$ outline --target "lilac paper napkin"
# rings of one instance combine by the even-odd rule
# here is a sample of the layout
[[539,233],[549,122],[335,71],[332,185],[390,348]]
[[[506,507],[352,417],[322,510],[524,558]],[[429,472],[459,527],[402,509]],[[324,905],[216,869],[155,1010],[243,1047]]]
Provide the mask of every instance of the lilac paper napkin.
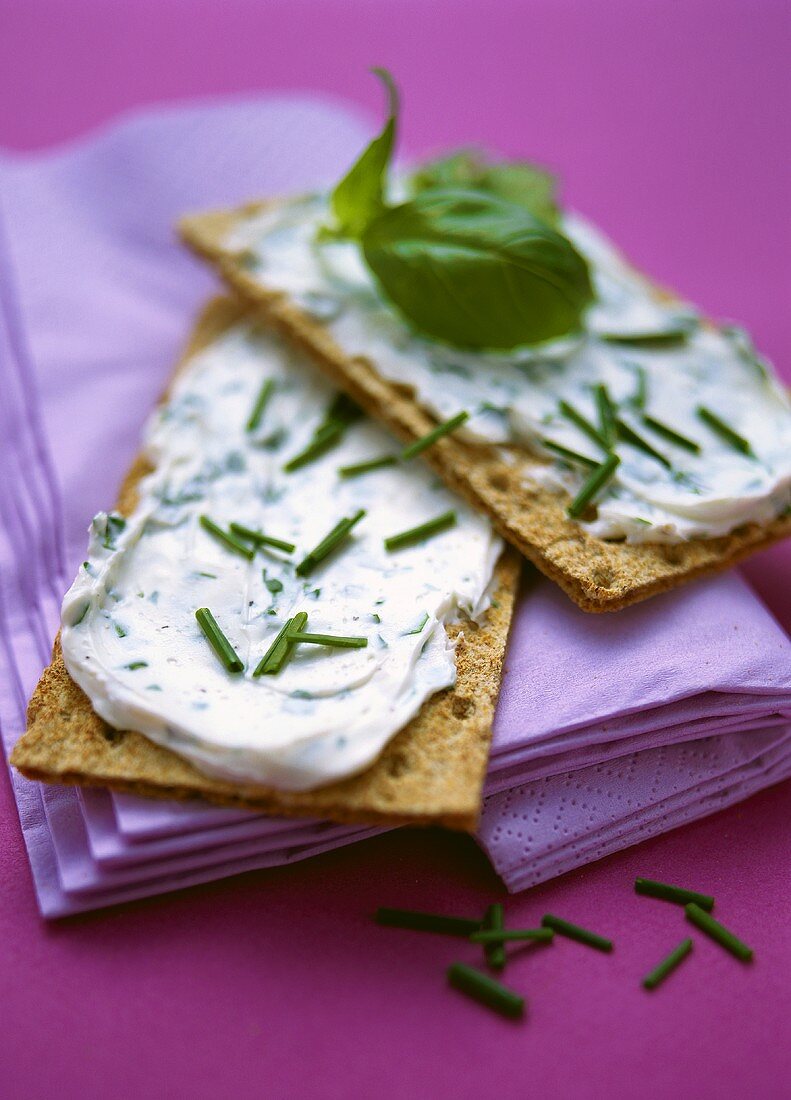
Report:
[[[95,139],[48,156],[0,159],[0,198],[4,215],[0,240],[0,425],[4,475],[0,484],[0,662],[0,716],[6,749],[22,729],[25,700],[47,658],[62,592],[83,555],[87,520],[109,502],[137,445],[142,422],[169,372],[197,308],[213,289],[212,279],[177,248],[170,227],[181,211],[235,202],[254,194],[318,187],[335,178],[364,141],[365,129],[346,113],[306,99],[293,98],[164,111],[132,118]],[[512,889],[638,839],[641,830],[666,828],[781,777],[791,686],[789,641],[738,577],[713,580],[610,617],[586,617],[545,581],[530,587],[519,606],[496,725],[489,790],[511,792],[506,810],[495,792],[487,802],[481,840]],[[43,913],[53,916],[305,856],[369,834],[316,822],[287,823],[199,806],[166,806],[31,784],[14,775],[14,786]],[[626,757],[631,762],[614,773],[624,806],[597,793],[587,818],[573,817],[569,838],[545,814],[529,842],[502,815],[528,812],[536,798],[559,799],[572,770],[586,783],[592,770]],[[704,756],[692,757],[681,786],[661,763],[693,739]]]

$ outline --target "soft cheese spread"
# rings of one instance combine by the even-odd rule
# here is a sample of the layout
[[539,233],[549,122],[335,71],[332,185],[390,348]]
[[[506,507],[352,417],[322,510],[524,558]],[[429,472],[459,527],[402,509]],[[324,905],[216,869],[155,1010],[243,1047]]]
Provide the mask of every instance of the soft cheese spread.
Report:
[[[317,229],[330,220],[326,197],[311,196],[272,206],[237,222],[225,244],[241,256],[249,273],[268,288],[286,292],[296,304],[323,323],[346,354],[367,356],[385,378],[413,387],[419,403],[443,420],[465,409],[472,415],[462,431],[470,437],[544,459],[529,466],[529,481],[574,495],[583,486],[591,465],[604,457],[594,441],[561,408],[570,405],[593,425],[597,417],[595,390],[604,384],[624,425],[648,444],[654,455],[628,437],[618,440],[618,471],[598,498],[595,519],[580,519],[594,536],[640,542],[670,542],[723,535],[746,523],[768,523],[791,507],[791,405],[786,394],[742,331],[705,325],[692,307],[660,298],[652,286],[622,259],[613,246],[580,216],[565,214],[562,228],[590,264],[596,295],[581,334],[542,346],[495,353],[468,352],[423,338],[411,330],[379,292],[354,242],[317,240]],[[702,406],[750,444],[746,454],[699,414]],[[589,458],[588,468],[559,456],[553,445]],[[694,446],[685,446],[655,426],[669,428]]]
[[[455,658],[445,626],[464,615],[478,619],[489,605],[493,568],[502,547],[487,522],[450,495],[419,460],[384,467],[360,477],[340,478],[338,468],[399,451],[394,440],[364,418],[349,424],[339,444],[290,473],[282,467],[310,442],[335,395],[325,378],[273,337],[240,323],[187,363],[147,428],[146,450],[154,469],[139,485],[139,502],[129,517],[100,513],[92,523],[88,556],[62,605],[62,647],[66,666],[102,718],[115,727],[137,730],[213,775],[289,789],[313,788],[364,769],[432,694],[455,683]],[[278,675],[252,675],[283,623],[298,612],[308,612],[308,632],[367,638],[365,649],[330,649],[320,645],[299,645]],[[295,545],[294,554],[259,547],[250,561],[227,547],[200,523],[206,514],[225,531],[233,521]],[[294,567],[342,518],[363,509],[366,513],[341,548],[304,577]],[[207,606],[244,666],[241,673],[228,672],[202,634],[194,612]],[[388,553],[383,540],[454,509],[457,524],[423,542]],[[264,381],[271,380],[271,395],[255,430],[246,427]]]

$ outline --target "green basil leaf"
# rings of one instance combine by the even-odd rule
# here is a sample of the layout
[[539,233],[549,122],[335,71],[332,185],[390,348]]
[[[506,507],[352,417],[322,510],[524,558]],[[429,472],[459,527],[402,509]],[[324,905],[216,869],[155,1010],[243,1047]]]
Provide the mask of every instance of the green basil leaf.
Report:
[[371,142],[346,174],[336,186],[331,195],[331,208],[336,220],[338,234],[358,238],[370,220],[381,212],[384,206],[384,179],[391,157],[395,139],[398,110],[398,95],[392,76],[387,70],[376,68],[372,72],[384,83],[388,96],[388,118],[380,135]]
[[523,206],[538,219],[555,226],[559,220],[559,211],[556,200],[557,181],[554,175],[539,166],[523,161],[488,163],[484,154],[476,150],[461,150],[453,154],[425,163],[411,177],[412,190],[416,193],[434,188],[473,189],[487,192]]
[[541,342],[580,329],[583,312],[594,296],[587,263],[567,238],[534,217],[527,209],[486,192],[428,189],[402,205],[385,210],[365,228],[361,242],[365,259],[385,295],[414,327],[427,336],[462,347],[500,349]]

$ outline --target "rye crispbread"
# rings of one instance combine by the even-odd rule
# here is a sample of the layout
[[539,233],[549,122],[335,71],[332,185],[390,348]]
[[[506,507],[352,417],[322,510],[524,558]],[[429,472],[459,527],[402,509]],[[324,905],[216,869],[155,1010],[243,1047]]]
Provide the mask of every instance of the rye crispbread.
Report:
[[[791,533],[791,514],[766,525],[746,524],[726,536],[671,544],[630,544],[594,538],[566,515],[568,496],[539,487],[525,487],[526,458],[504,463],[494,446],[473,444],[448,435],[422,454],[447,484],[491,520],[498,532],[558,585],[585,611],[600,612],[617,610],[704,575],[721,571]],[[322,323],[301,310],[282,292],[267,289],[247,271],[240,257],[224,244],[237,221],[258,213],[272,203],[252,203],[238,209],[186,216],[179,223],[180,236],[192,251],[210,261],[230,287],[259,308],[269,324],[310,355],[336,384],[405,442],[421,437],[435,425],[437,420],[422,408],[412,388],[385,380],[370,360],[345,354]],[[539,460],[530,455],[529,465]]]
[[[497,587],[494,602],[481,627],[468,622],[448,629],[451,636],[461,635],[456,651],[457,684],[427,700],[417,716],[389,742],[373,766],[359,775],[310,792],[287,792],[266,788],[242,786],[205,776],[187,761],[136,732],[114,730],[93,712],[88,698],[67,673],[57,638],[51,663],[44,671],[29,704],[27,732],[17,741],[10,762],[26,777],[52,783],[100,786],[136,794],[169,799],[201,797],[218,804],[280,815],[328,819],[344,823],[396,824],[438,824],[471,832],[477,825],[491,733],[491,726],[520,567],[518,556],[507,549],[496,566]],[[212,302],[201,316],[181,364],[251,312],[250,308],[225,299]],[[118,510],[126,515],[136,506],[138,482],[151,468],[145,455],[137,455],[118,495]]]

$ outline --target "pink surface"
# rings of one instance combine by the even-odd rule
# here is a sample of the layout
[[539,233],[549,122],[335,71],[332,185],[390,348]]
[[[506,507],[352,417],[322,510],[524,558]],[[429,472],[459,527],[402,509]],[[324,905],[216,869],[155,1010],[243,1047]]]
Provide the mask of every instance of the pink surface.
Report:
[[[502,891],[473,842],[429,832],[392,835],[288,869],[262,873],[45,929],[38,919],[10,790],[0,784],[0,997],[0,1086],[13,1073],[11,1095],[152,1096],[164,1095],[479,1096],[504,1091],[545,1096],[664,1096],[679,1091],[703,1097],[782,1096],[791,1076],[788,905],[790,784],[771,790],[738,807],[508,901],[514,924],[555,911],[615,936],[618,950],[609,959],[567,942],[514,963],[508,978],[532,999],[525,1027],[500,1022],[443,988],[443,965],[472,955],[463,943],[373,928],[366,915],[379,903],[475,912]],[[687,0],[684,5],[634,0],[432,3],[391,0],[349,2],[150,0],[134,4],[0,0],[0,144],[27,149],[68,138],[134,104],[198,94],[311,87],[347,96],[370,109],[380,106],[366,66],[388,63],[400,78],[408,102],[403,138],[412,153],[472,137],[555,164],[567,181],[566,196],[613,234],[640,264],[714,313],[742,320],[790,381],[791,167],[786,122],[791,94],[791,11],[785,2]],[[717,893],[720,917],[756,947],[757,961],[749,970],[701,940],[683,969],[652,997],[637,988],[639,977],[686,933],[675,909],[630,894],[635,873],[687,882]],[[788,629],[791,625],[787,547],[756,557],[745,572]]]

